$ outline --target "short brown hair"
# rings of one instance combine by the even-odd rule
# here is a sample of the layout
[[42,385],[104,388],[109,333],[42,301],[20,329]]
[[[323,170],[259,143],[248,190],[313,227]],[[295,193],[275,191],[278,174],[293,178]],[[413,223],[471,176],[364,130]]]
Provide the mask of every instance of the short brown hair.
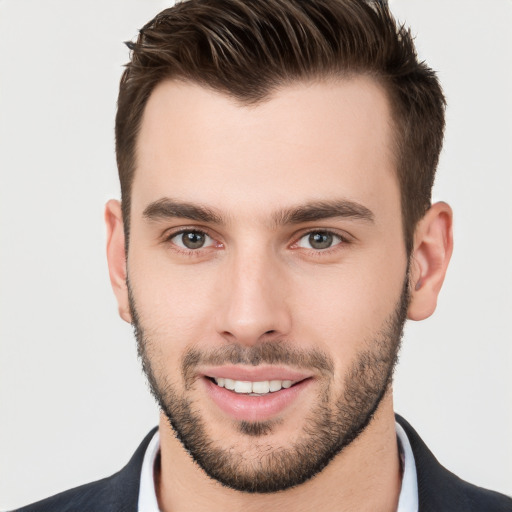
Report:
[[156,85],[164,80],[173,78],[193,82],[233,97],[245,104],[254,104],[267,98],[276,89],[292,82],[333,77],[348,77],[358,74],[370,75],[387,90],[393,114],[397,171],[401,192],[402,217],[407,251],[411,251],[415,226],[430,206],[432,187],[443,139],[445,100],[437,76],[425,63],[418,60],[410,30],[397,24],[384,1],[358,0],[186,0],[160,13],[140,30],[137,41],[127,43],[131,51],[131,60],[127,65],[121,79],[116,120],[116,152],[122,196],[122,206],[126,235],[128,241],[131,188],[136,167],[136,144],[145,105]]

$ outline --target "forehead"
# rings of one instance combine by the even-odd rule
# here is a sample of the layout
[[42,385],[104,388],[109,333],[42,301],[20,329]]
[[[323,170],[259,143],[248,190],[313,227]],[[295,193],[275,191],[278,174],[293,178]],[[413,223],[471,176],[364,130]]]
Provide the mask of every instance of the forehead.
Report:
[[350,79],[296,84],[279,89],[263,102],[251,106],[243,105],[227,96],[191,83],[168,81],[159,84],[150,97],[145,110],[137,143],[137,166],[133,185],[132,209],[142,211],[147,203],[166,197],[196,201],[209,206],[238,209],[239,214],[261,215],[274,209],[303,202],[342,197],[364,203],[392,202],[399,210],[399,198],[392,147],[392,123],[388,99],[383,89],[374,81],[364,76]]

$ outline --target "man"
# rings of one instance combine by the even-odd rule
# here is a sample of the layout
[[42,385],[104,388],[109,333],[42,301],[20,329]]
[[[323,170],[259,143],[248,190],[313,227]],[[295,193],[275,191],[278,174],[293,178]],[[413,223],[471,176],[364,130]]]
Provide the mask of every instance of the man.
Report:
[[116,124],[117,153],[123,203],[108,202],[106,212],[110,276],[122,318],[133,324],[145,373],[162,411],[159,432],[150,432],[126,468],[112,477],[50,498],[23,510],[252,510],[286,508],[297,510],[512,510],[510,498],[466,484],[440,466],[405,419],[394,417],[391,384],[405,319],[423,320],[433,313],[452,250],[451,208],[444,203],[431,204],[430,195],[442,141],[445,99],[433,71],[417,61],[409,32],[396,26],[385,5],[352,0],[283,0],[257,1],[188,1],[160,14],[142,30],[121,83]]

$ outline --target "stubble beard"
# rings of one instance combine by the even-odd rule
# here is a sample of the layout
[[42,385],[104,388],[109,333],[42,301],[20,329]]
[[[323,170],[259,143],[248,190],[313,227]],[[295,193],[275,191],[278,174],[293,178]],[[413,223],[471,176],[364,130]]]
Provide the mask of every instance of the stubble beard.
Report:
[[317,402],[305,419],[302,431],[290,447],[275,447],[264,441],[278,426],[274,421],[254,422],[237,422],[237,430],[242,436],[253,437],[259,453],[250,457],[235,444],[227,448],[218,446],[210,437],[200,411],[185,394],[193,385],[194,368],[200,363],[229,364],[290,364],[303,369],[315,368],[325,374],[333,371],[333,363],[329,356],[315,350],[299,351],[282,342],[270,341],[252,346],[229,345],[207,353],[201,353],[191,349],[184,354],[181,366],[185,392],[181,393],[166,378],[164,372],[157,372],[156,368],[163,369],[163,365],[153,360],[149,354],[152,340],[147,338],[140,322],[131,288],[128,284],[133,327],[138,347],[138,353],[152,393],[184,448],[207,475],[229,488],[248,493],[271,493],[286,490],[306,482],[325,468],[336,456],[365,430],[390,386],[398,357],[409,300],[408,276],[406,276],[401,296],[393,312],[370,344],[365,342],[365,350],[360,352],[344,378],[343,390],[333,401],[331,397],[332,378],[327,380],[319,393]]

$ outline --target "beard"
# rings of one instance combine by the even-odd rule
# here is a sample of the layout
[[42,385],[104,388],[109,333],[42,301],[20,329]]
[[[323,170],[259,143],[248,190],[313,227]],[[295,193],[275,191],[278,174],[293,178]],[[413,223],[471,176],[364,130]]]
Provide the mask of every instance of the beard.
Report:
[[[267,341],[247,347],[236,344],[225,345],[210,351],[187,350],[181,360],[181,374],[185,392],[180,392],[176,385],[168,380],[165,371],[165,363],[152,357],[151,348],[155,341],[147,337],[140,321],[131,287],[128,283],[132,323],[138,347],[138,353],[152,393],[184,448],[208,476],[229,488],[248,493],[271,493],[286,490],[301,484],[315,476],[366,429],[392,382],[393,373],[397,362],[409,301],[409,281],[407,273],[400,298],[393,311],[376,335],[364,344],[365,348],[358,353],[343,379],[342,391],[333,397],[334,363],[329,356],[318,350],[300,350],[293,348],[293,344],[279,341]],[[209,365],[235,364],[256,365],[263,364],[285,364],[299,369],[314,370],[324,376],[317,402],[306,416],[303,427],[290,446],[273,446],[264,439],[278,427],[278,420],[257,422],[239,421],[235,425],[239,433],[254,440],[257,454],[252,457],[234,444],[229,447],[219,446],[209,435],[201,412],[186,394],[194,385],[197,367],[204,364]]]

